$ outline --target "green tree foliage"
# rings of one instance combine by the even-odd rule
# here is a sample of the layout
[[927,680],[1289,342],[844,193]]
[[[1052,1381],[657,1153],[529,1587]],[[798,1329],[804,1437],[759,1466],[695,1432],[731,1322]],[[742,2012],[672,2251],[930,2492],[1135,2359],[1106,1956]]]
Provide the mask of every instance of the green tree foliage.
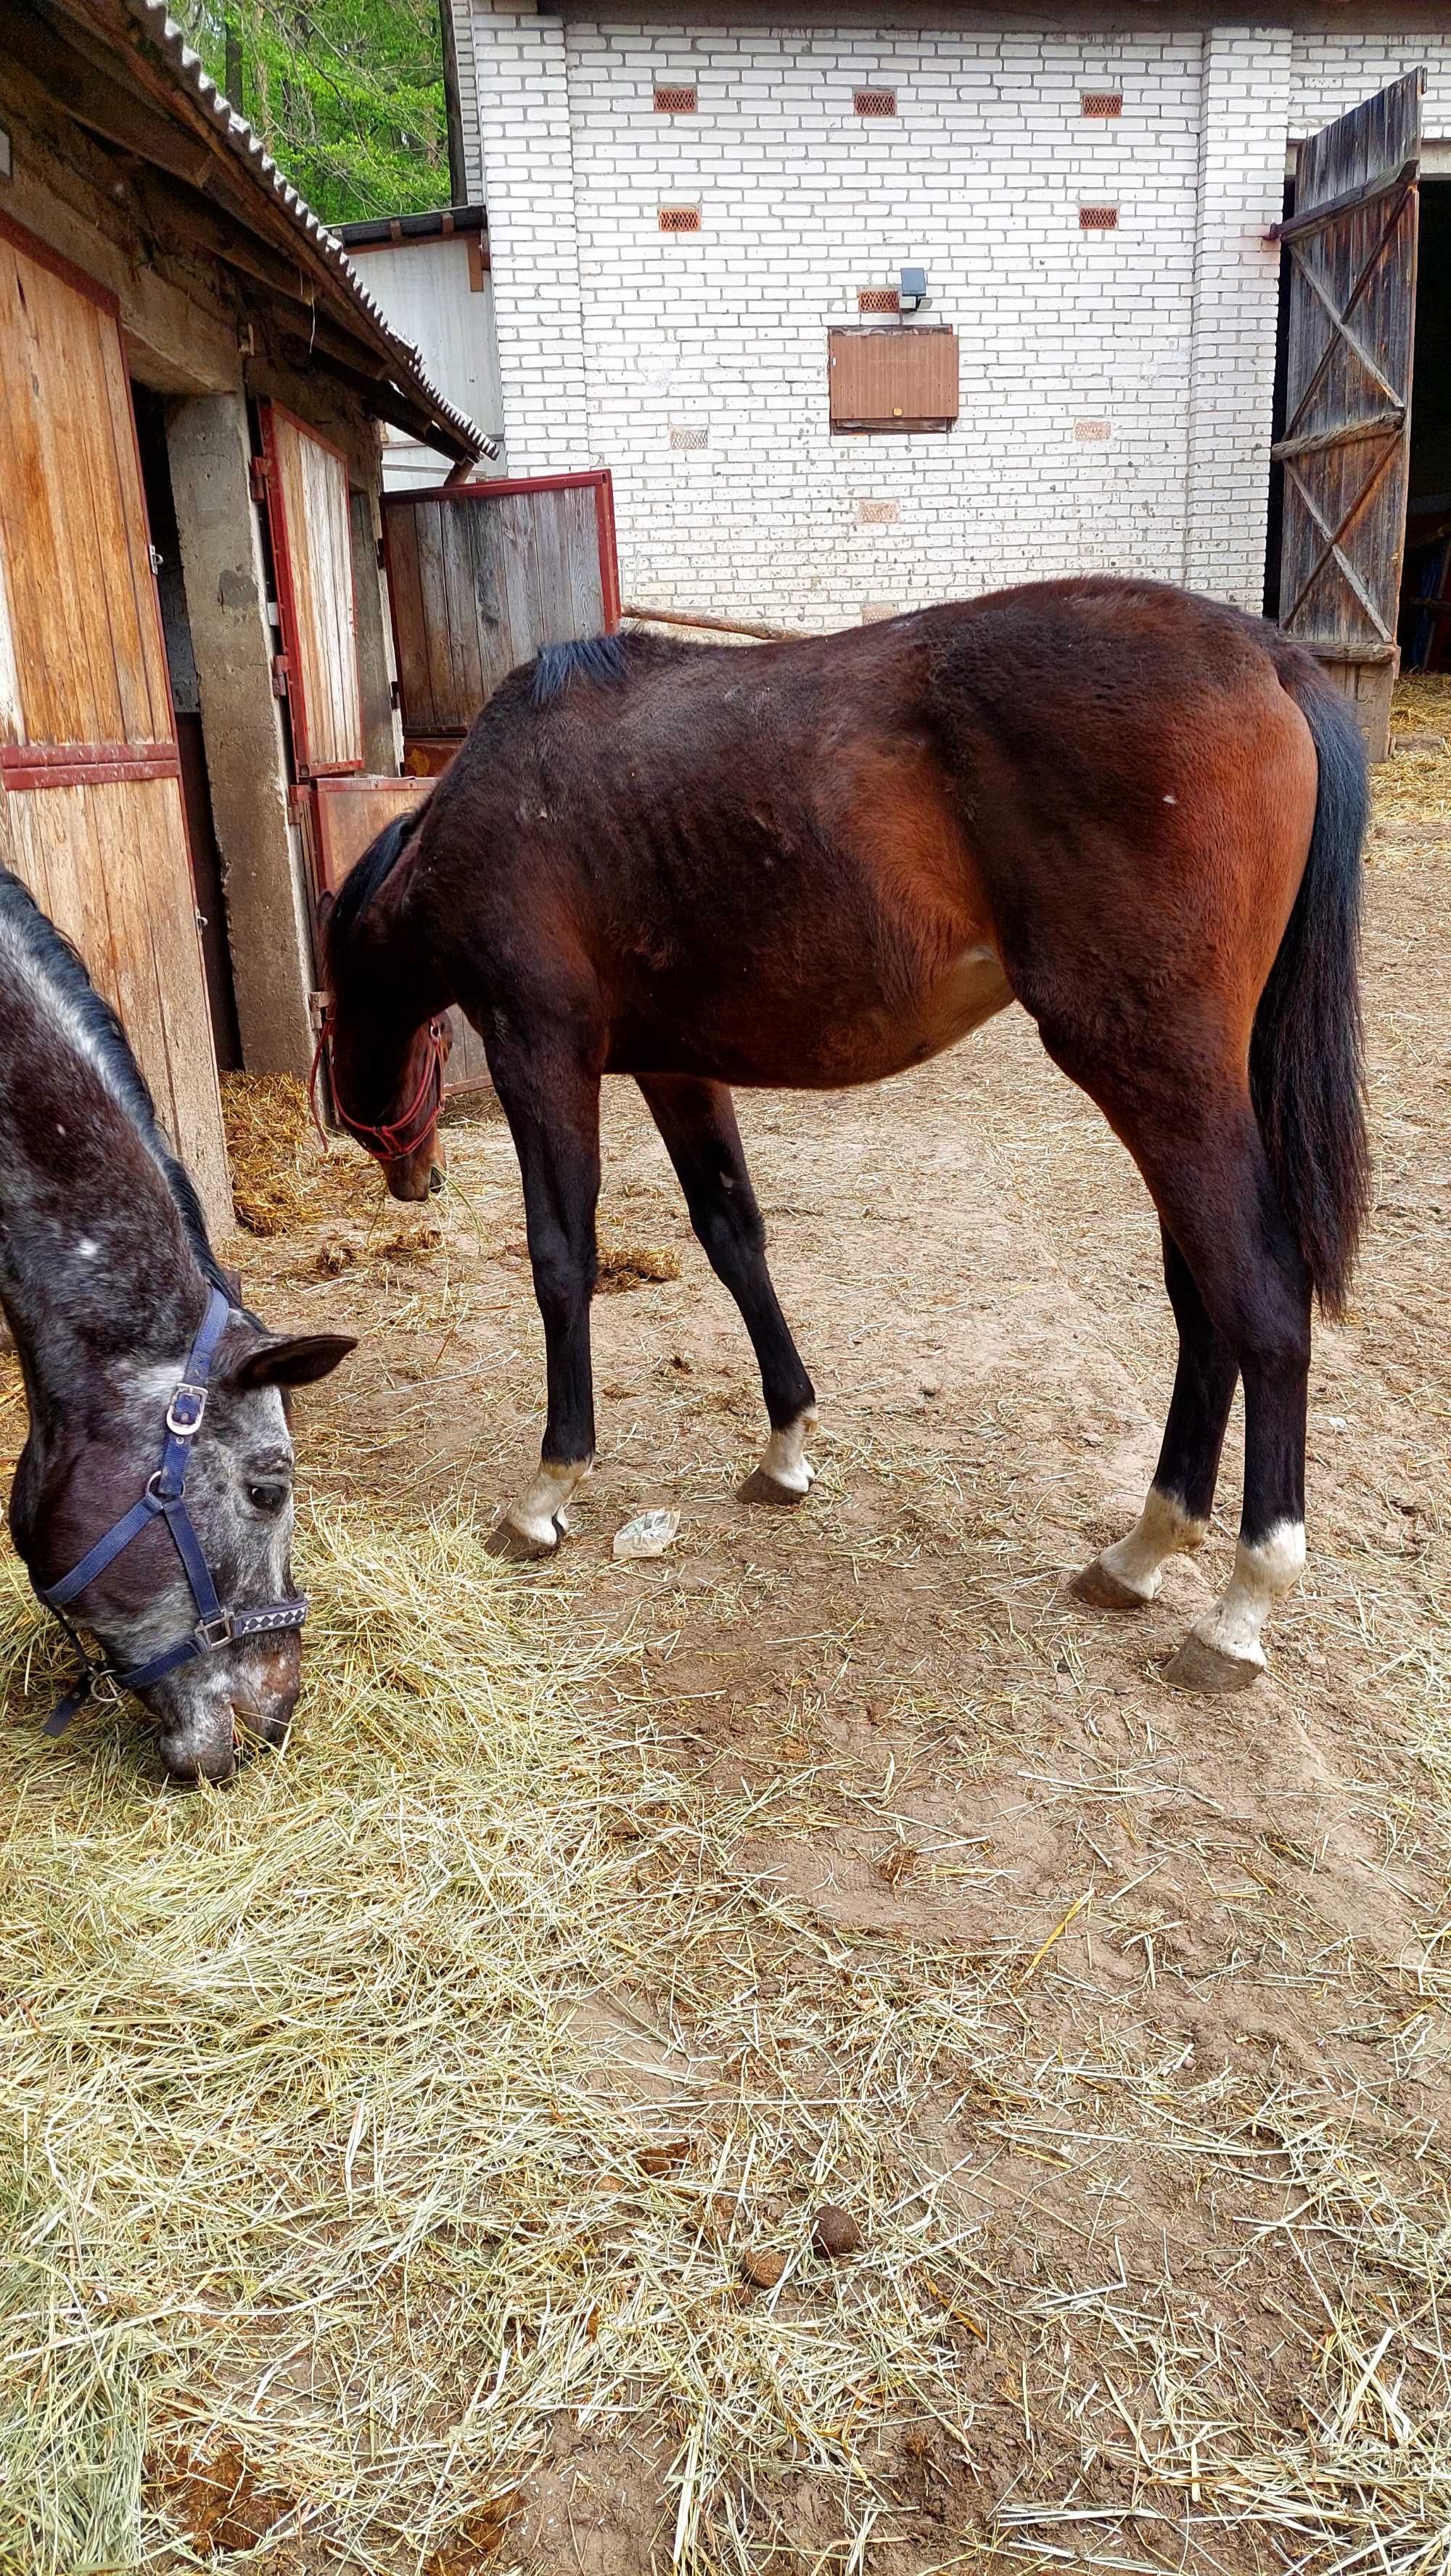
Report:
[[280,167],[320,217],[331,224],[446,205],[450,194],[438,0],[281,0],[175,0],[176,13],[210,74],[252,125]]

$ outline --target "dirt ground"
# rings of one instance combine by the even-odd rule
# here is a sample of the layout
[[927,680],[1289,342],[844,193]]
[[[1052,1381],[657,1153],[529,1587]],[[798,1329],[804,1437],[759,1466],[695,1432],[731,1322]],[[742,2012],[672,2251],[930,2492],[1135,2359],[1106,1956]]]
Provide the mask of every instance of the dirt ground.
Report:
[[[796,1512],[736,1500],[766,1428],[746,1335],[690,1235],[663,1151],[630,1086],[609,1085],[595,1345],[602,1453],[558,1560],[505,1575],[469,1536],[532,1472],[543,1360],[508,1131],[488,1110],[450,1124],[451,1188],[418,1212],[392,1206],[353,1149],[271,1168],[264,1095],[234,1092],[239,1205],[263,1228],[234,1238],[248,1295],[276,1326],[352,1329],[359,1354],[298,1408],[303,1578],[320,1597],[294,1742],[216,1798],[164,1797],[134,1708],[95,1712],[57,1749],[39,1738],[47,1650],[18,1580],[2,1600],[11,1682],[0,1753],[0,2357],[0,2576],[240,2563],[300,2576],[929,2576],[953,2566],[1444,2576],[1451,2544],[1451,1722],[1445,1297],[1451,1212],[1451,758],[1427,754],[1380,772],[1365,962],[1378,1199],[1350,1318],[1318,1333],[1311,1389],[1308,1574],[1270,1633],[1271,1677],[1236,1700],[1176,1697],[1160,1667],[1230,1565],[1241,1462],[1233,1434],[1211,1543],[1129,1621],[1080,1609],[1066,1578],[1136,1514],[1155,1458],[1174,1355],[1151,1208],[1121,1149],[1013,1011],[915,1077],[845,1097],[740,1099],[778,1286],[821,1396],[817,1487]],[[660,1503],[682,1515],[662,1560],[614,1561],[620,1524]],[[823,2200],[847,2203],[863,2243],[835,2260],[811,2245]],[[24,1416],[15,1368],[0,1369],[0,1448],[14,1456]],[[1403,703],[1444,723],[1445,682]]]
[[[629,1647],[603,1691],[641,1691],[659,1735],[709,1794],[736,1795],[791,1768],[812,1785],[799,1829],[741,1849],[809,1921],[898,1961],[950,1949],[979,1973],[1017,2050],[1014,2082],[942,2083],[901,2113],[948,2169],[1000,2324],[963,2350],[970,2448],[932,2440],[896,2460],[895,2513],[854,2566],[921,2571],[986,2554],[1005,2565],[1439,2567],[1451,2517],[1430,2243],[1445,2248],[1448,2094],[1447,1344],[1451,863],[1439,827],[1391,808],[1371,872],[1367,964],[1378,1204],[1350,1319],[1318,1333],[1311,1389],[1308,1575],[1272,1627],[1272,1676],[1246,1697],[1205,1703],[1168,1692],[1159,1665],[1228,1571],[1240,1461],[1231,1445],[1211,1543],[1136,1620],[1089,1614],[1066,1597],[1065,1579],[1136,1514],[1154,1461],[1174,1355],[1149,1203],[1099,1115],[1054,1072],[1017,1011],[914,1077],[844,1098],[746,1097],[738,1103],[780,1293],[820,1392],[816,1489],[798,1512],[750,1509],[733,1498],[765,1432],[749,1345],[690,1234],[663,1152],[630,1086],[608,1085],[602,1235],[608,1252],[676,1252],[680,1274],[600,1295],[594,1311],[601,1454],[560,1559],[531,1573],[583,1633]],[[451,1191],[416,1217],[360,1195],[243,1252],[247,1290],[275,1324],[355,1330],[365,1347],[304,1414],[300,1459],[316,1489],[404,1515],[470,1498],[489,1511],[525,1482],[537,1452],[543,1376],[513,1156],[502,1118],[484,1113],[450,1127]],[[670,2562],[665,2447],[562,2426],[525,2483],[512,2528],[521,2566],[611,2576]],[[1174,2414],[1191,2386],[1205,2411],[1255,2427],[1261,2510],[1186,2538],[1200,2438]],[[831,2564],[806,2473],[780,2505],[780,2568]],[[681,1534],[658,1564],[613,1562],[611,1536],[634,1512],[676,1505]],[[1369,2464],[1319,2526],[1304,2501],[1336,2443],[1365,2442]],[[1171,2311],[1182,2397],[1143,2397]]]

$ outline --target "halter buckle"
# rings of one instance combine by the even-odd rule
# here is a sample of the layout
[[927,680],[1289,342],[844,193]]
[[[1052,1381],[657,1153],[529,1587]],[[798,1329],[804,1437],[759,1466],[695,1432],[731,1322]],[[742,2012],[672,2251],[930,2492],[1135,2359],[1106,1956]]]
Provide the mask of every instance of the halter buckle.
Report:
[[208,1391],[207,1386],[193,1382],[183,1381],[174,1390],[165,1418],[167,1430],[179,1439],[194,1438],[201,1426],[207,1405]]
[[210,1652],[232,1642],[234,1634],[232,1614],[224,1610],[212,1617],[199,1619],[192,1631],[200,1651]]

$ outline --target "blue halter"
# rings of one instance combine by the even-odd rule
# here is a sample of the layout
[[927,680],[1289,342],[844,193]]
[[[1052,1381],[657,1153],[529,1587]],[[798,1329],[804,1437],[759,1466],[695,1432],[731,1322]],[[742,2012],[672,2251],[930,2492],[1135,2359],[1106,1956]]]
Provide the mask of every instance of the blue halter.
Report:
[[[210,1568],[184,1501],[190,1451],[206,1413],[211,1369],[232,1311],[228,1297],[215,1287],[167,1410],[161,1462],[141,1497],[66,1576],[50,1587],[36,1587],[38,1598],[58,1615],[82,1658],[83,1673],[56,1706],[43,1731],[58,1737],[88,1698],[95,1682],[109,1677],[128,1690],[143,1691],[187,1661],[242,1639],[301,1628],[310,1605],[303,1595],[256,1608],[228,1612],[220,1602]],[[199,1614],[191,1630],[146,1662],[131,1668],[91,1662],[65,1610],[157,1517],[165,1519]]]

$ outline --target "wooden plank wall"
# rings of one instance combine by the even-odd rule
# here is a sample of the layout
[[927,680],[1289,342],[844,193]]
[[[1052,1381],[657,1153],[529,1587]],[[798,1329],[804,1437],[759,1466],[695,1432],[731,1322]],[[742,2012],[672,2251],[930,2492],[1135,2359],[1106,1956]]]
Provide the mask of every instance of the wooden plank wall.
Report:
[[405,732],[410,735],[457,735],[467,731],[484,702],[507,674],[546,644],[597,634],[608,624],[600,555],[598,504],[594,486],[549,487],[490,496],[486,485],[447,494],[387,496],[384,517]]
[[125,362],[114,304],[101,289],[0,218],[0,767],[0,855],[79,950],[98,988],[118,1011],[166,1130],[194,1176],[213,1224],[231,1227],[231,1198],[171,701]]
[[78,948],[97,987],[115,1007],[154,1097],[159,1118],[194,1178],[212,1222],[231,1227],[231,1197],[212,1036],[201,962],[179,781],[165,777],[5,794],[0,800],[0,858],[24,881],[41,907]]
[[0,234],[0,539],[12,636],[9,716],[0,709],[6,740],[44,745],[167,744],[172,742],[170,686],[156,611],[129,393],[114,314]]

